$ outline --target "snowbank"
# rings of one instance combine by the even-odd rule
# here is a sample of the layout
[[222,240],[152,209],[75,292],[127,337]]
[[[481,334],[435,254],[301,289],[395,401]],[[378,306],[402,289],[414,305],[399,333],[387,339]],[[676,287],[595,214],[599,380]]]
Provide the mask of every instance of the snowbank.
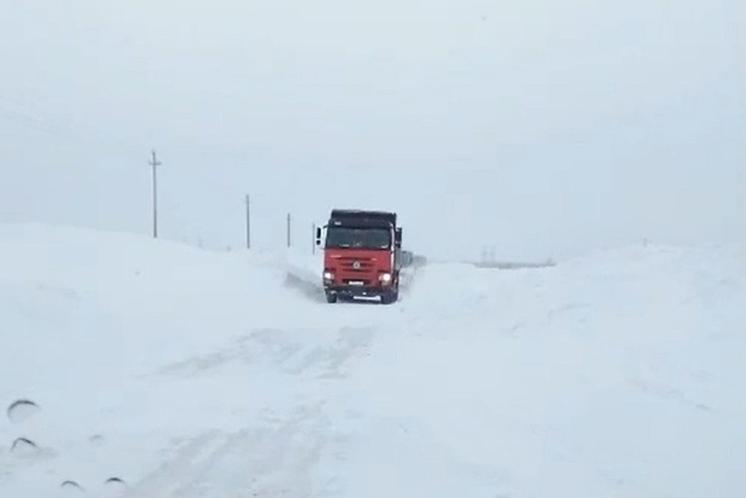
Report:
[[419,269],[400,302],[390,307],[323,303],[314,289],[319,259],[295,254],[212,253],[130,235],[31,225],[0,225],[0,401],[5,407],[22,398],[36,403],[0,420],[0,496],[30,497],[58,495],[191,497],[272,496],[362,497],[399,496],[455,497],[740,496],[746,488],[746,363],[746,251],[741,247],[677,248],[627,248],[570,261],[552,268],[509,271],[483,270],[463,264],[432,264]]

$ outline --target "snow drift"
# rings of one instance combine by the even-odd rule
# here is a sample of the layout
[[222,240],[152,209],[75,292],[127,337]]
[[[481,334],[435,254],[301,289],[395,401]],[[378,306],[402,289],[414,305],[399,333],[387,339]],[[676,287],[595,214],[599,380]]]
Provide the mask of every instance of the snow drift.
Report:
[[746,488],[746,365],[746,251],[741,247],[674,248],[668,247],[626,248],[565,262],[553,268],[511,271],[481,270],[465,264],[432,264],[419,269],[396,306],[327,305],[314,297],[315,260],[291,254],[212,253],[130,235],[34,225],[0,225],[0,401],[4,410],[0,430],[0,495],[24,498],[56,495],[192,497],[286,496],[343,497],[580,497],[741,496]]

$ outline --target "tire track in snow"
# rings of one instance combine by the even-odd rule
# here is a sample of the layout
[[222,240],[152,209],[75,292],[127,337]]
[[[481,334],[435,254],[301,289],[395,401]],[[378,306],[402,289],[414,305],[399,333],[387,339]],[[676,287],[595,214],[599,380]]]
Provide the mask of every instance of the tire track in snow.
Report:
[[210,463],[210,458],[216,449],[225,444],[225,436],[216,431],[210,431],[197,436],[177,451],[176,455],[165,462],[157,469],[132,486],[124,496],[131,497],[157,496],[162,497],[177,496],[176,493],[183,484],[179,480],[186,476],[200,475]]
[[274,426],[259,427],[232,433],[207,432],[191,441],[175,455],[131,488],[124,496],[131,498],[139,497],[180,498],[232,498],[261,496],[272,497],[305,497],[310,495],[314,484],[310,474],[319,460],[321,451],[325,445],[324,428],[326,424],[320,404],[299,406],[282,422]]
[[230,433],[213,431],[205,432],[184,445],[174,454],[129,490],[128,497],[231,498],[260,496],[273,497],[308,497],[317,484],[312,474],[317,468],[323,451],[333,433],[323,408],[328,395],[326,386],[329,381],[345,379],[356,358],[366,357],[376,336],[377,328],[343,326],[315,336],[301,330],[258,329],[234,340],[222,349],[166,366],[154,373],[160,375],[183,377],[199,376],[230,362],[244,363],[248,368],[272,369],[282,375],[275,380],[282,383],[319,382],[319,391],[302,403],[276,411],[270,407],[261,418],[248,419],[244,429]]
[[334,334],[330,334],[322,341],[309,341],[305,335],[315,333],[301,330],[258,329],[233,341],[227,346],[221,349],[164,366],[155,371],[156,375],[196,376],[234,362],[240,362],[253,366],[267,363],[274,369],[282,373],[297,376],[315,372],[320,377],[344,377],[344,367],[351,359],[365,354],[374,340],[377,328],[373,327],[364,327],[342,326]]

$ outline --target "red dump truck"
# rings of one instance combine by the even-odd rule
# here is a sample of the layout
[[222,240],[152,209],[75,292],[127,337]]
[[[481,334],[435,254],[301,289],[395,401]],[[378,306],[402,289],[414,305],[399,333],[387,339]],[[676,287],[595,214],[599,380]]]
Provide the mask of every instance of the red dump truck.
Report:
[[316,245],[323,245],[324,253],[323,284],[327,302],[334,303],[340,298],[346,299],[365,298],[379,299],[381,303],[389,304],[398,300],[400,271],[402,266],[402,228],[397,225],[397,213],[376,211],[346,210],[334,209],[331,213],[328,223],[324,228],[325,236],[322,241],[323,230],[319,228],[316,234]]

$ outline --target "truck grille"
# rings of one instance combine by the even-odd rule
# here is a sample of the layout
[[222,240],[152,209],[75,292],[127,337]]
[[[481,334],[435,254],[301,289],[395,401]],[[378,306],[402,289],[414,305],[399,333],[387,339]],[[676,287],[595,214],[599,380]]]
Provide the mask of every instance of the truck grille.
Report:
[[345,272],[364,274],[372,272],[375,268],[372,260],[364,258],[343,257],[339,259],[340,269]]
[[374,285],[377,281],[377,273],[375,264],[373,258],[365,258],[345,256],[338,259],[339,276],[343,283],[348,284],[370,286]]

